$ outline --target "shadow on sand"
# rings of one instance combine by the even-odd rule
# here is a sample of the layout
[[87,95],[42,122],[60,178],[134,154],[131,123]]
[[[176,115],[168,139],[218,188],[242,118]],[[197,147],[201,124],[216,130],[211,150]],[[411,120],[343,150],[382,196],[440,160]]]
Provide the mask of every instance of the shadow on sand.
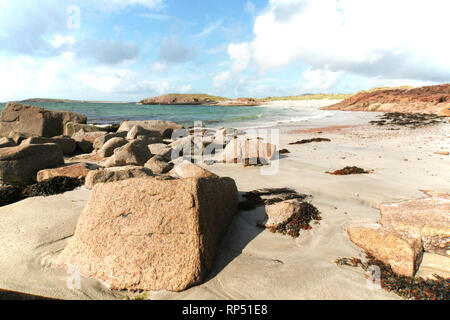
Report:
[[[237,213],[229,227],[227,232],[222,240],[216,256],[214,265],[210,274],[203,282],[204,283],[212,279],[224,269],[229,264],[242,253],[249,243],[266,229],[257,226],[257,223],[263,221],[266,216],[265,206],[261,206],[249,211],[241,210]],[[240,201],[244,200],[243,195],[247,192],[239,192]]]

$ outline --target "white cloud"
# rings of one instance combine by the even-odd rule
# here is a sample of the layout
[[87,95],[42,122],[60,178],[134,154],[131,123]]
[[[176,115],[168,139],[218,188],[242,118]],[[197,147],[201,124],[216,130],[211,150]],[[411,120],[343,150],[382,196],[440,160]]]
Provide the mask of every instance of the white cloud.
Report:
[[214,76],[213,80],[214,86],[218,88],[223,86],[230,80],[232,75],[230,71],[226,71],[220,73],[215,76]]
[[192,89],[192,88],[191,84],[187,84],[187,85],[182,86],[179,91],[181,93],[187,93],[191,91]]
[[214,31],[222,25],[225,20],[224,18],[222,19],[217,21],[207,26],[200,32],[196,34],[191,35],[191,37],[196,38],[206,37],[207,36],[214,32]]
[[159,73],[165,71],[167,68],[167,64],[165,63],[156,61],[156,62],[150,64],[150,69],[152,72]]
[[337,82],[339,77],[343,72],[334,72],[324,69],[319,70],[315,70],[309,67],[303,74],[303,78],[307,81],[304,85],[304,90],[327,90],[335,86]]
[[68,79],[66,73],[70,68],[73,63],[73,57],[69,54],[63,54],[51,60],[47,60],[42,58],[16,57],[12,58],[0,57],[0,101],[8,101],[20,98],[27,98],[40,96],[44,93],[50,95],[60,92],[65,92],[69,86],[70,79]]
[[165,5],[165,0],[80,0],[76,1],[70,0],[62,0],[58,1],[50,0],[28,1],[6,0],[0,0],[0,51],[5,51],[33,56],[58,56],[63,48],[71,43],[67,34],[69,32],[71,36],[81,34],[85,29],[69,29],[68,24],[73,17],[73,13],[67,10],[73,6],[78,6],[80,10],[81,25],[83,25],[84,17],[93,14],[117,13],[130,7],[139,6],[143,7],[147,10],[160,11]]
[[101,64],[110,65],[131,62],[135,60],[139,55],[140,50],[138,44],[133,41],[105,40],[91,39],[85,39],[75,44],[74,48],[78,56],[82,58],[86,57],[93,58],[97,62]]
[[[445,82],[450,80],[450,60],[448,56],[450,49],[450,41],[445,41],[450,25],[448,14],[450,10],[450,1],[434,0],[400,0],[396,1],[386,0],[324,0],[320,1],[304,0],[270,0],[267,8],[254,20],[254,39],[250,42],[229,45],[229,55],[233,63],[232,71],[244,71],[250,64],[248,57],[263,71],[268,69],[287,66],[294,62],[303,62],[311,67],[304,76],[309,83],[324,87],[333,82],[340,73],[354,74],[372,78],[376,77],[386,79],[407,79],[421,81]],[[238,47],[242,50],[239,55],[236,51]]]
[[239,72],[245,70],[248,66],[251,58],[251,54],[250,47],[248,43],[241,43],[239,44],[230,44],[228,47],[228,53],[232,61],[233,61],[231,70],[234,72]]
[[149,80],[142,74],[123,68],[101,66],[97,67],[86,67],[74,60],[74,53],[66,52],[49,60],[42,58],[20,56],[13,58],[7,58],[0,55],[0,101],[18,100],[35,97],[52,98],[68,98],[120,100],[135,100],[144,97],[167,92],[169,85],[168,81]]
[[63,46],[64,45],[70,45],[75,43],[75,40],[73,36],[62,36],[61,34],[57,34],[51,42],[51,45],[55,48],[59,48]]
[[191,47],[185,46],[181,40],[176,36],[169,38],[165,36],[162,40],[159,52],[159,58],[158,60],[168,64],[178,64],[187,62],[193,59],[197,54],[197,49]]

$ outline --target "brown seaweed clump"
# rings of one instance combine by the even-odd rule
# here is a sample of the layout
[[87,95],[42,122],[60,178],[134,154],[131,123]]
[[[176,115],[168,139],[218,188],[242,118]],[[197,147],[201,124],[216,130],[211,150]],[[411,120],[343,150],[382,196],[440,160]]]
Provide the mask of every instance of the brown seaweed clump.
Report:
[[416,278],[414,277],[400,276],[394,273],[389,265],[387,265],[367,253],[366,256],[367,262],[362,262],[361,259],[355,258],[339,258],[334,262],[338,265],[344,265],[354,267],[360,266],[363,270],[367,272],[368,268],[375,265],[380,268],[380,284],[383,289],[387,291],[392,292],[406,299],[421,300],[448,300],[450,297],[450,278],[443,278],[435,274],[434,276],[437,280],[429,279],[426,280],[420,277]]
[[384,126],[382,125],[401,126],[405,126],[413,129],[417,128],[431,125],[442,122],[444,121],[446,117],[440,116],[433,114],[427,114],[413,113],[415,114],[407,113],[402,113],[395,112],[391,113],[386,113],[378,117],[382,120],[370,121],[369,123],[373,125]]
[[296,142],[290,143],[289,144],[289,145],[304,144],[315,142],[330,142],[331,140],[327,138],[313,138],[311,139],[304,139]]
[[368,171],[364,169],[354,166],[346,166],[345,168],[331,172],[327,171],[326,173],[333,175],[343,175],[362,174],[368,174],[372,172],[373,171]]
[[[286,234],[295,238],[299,236],[301,230],[311,230],[310,222],[313,220],[321,220],[320,213],[313,205],[305,201],[304,200],[311,196],[304,194],[298,194],[295,190],[288,188],[269,188],[265,189],[255,190],[246,193],[244,196],[245,200],[239,203],[239,210],[252,210],[259,206],[273,204],[288,200],[296,199],[301,201],[300,209],[290,217],[287,221],[276,226],[267,228],[270,232],[277,233]],[[264,224],[258,224],[259,227],[266,228]]]
[[288,200],[294,199],[303,200],[309,197],[305,194],[298,194],[295,190],[288,188],[267,188],[265,189],[255,190],[248,192],[243,196],[245,200],[239,203],[239,209],[248,211],[256,208],[263,205],[268,205]]
[[287,149],[281,149],[279,152],[279,154],[288,154],[291,152]]
[[285,222],[273,227],[266,228],[273,233],[280,233],[285,235],[287,234],[294,238],[298,238],[300,234],[300,230],[311,230],[310,222],[313,220],[319,221],[321,219],[319,210],[311,204],[307,202],[302,202],[300,205],[300,210],[293,215]]
[[30,197],[47,196],[58,194],[73,190],[78,187],[82,186],[84,183],[84,178],[81,179],[69,177],[54,177],[38,183],[30,185],[9,185],[0,187],[0,206],[8,205]]

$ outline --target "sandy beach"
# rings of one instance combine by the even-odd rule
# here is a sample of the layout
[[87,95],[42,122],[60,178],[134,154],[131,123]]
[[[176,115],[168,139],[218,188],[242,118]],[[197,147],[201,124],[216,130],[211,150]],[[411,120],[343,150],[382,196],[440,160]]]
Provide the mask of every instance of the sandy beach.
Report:
[[[276,169],[276,174],[262,175],[260,167],[248,167],[232,164],[201,165],[220,176],[226,176],[234,179],[241,194],[255,189],[288,187],[312,196],[311,203],[321,211],[322,220],[307,231],[302,231],[298,238],[274,234],[256,226],[265,216],[264,207],[249,211],[240,211],[235,217],[218,251],[213,271],[204,283],[179,293],[169,292],[148,292],[148,299],[401,299],[396,295],[367,285],[365,274],[361,269],[335,265],[334,261],[340,257],[364,257],[364,252],[350,241],[346,231],[347,226],[355,222],[376,222],[380,216],[377,207],[380,203],[425,197],[421,190],[432,190],[450,194],[450,157],[434,153],[450,149],[450,126],[448,122],[422,128],[390,130],[388,126],[370,125],[369,121],[376,120],[379,113],[329,111],[330,117],[276,126],[280,131],[279,149],[287,148],[291,153],[281,156],[270,165]],[[70,275],[65,270],[50,268],[51,263],[72,237],[79,217],[89,197],[90,191],[83,187],[60,195],[31,198],[0,208],[0,288],[59,299],[120,299],[133,293],[109,290],[100,280],[81,278],[81,289],[68,289]],[[426,252],[418,274],[427,277],[447,263],[440,273],[450,275],[448,259]],[[335,176],[324,173],[340,169],[346,166],[357,166],[374,172],[365,175]],[[295,145],[288,144],[298,140],[318,137],[327,138],[332,141]],[[329,101],[316,101],[314,108],[333,103]],[[296,101],[288,103],[299,108],[309,103]],[[270,105],[286,105],[286,100]]]

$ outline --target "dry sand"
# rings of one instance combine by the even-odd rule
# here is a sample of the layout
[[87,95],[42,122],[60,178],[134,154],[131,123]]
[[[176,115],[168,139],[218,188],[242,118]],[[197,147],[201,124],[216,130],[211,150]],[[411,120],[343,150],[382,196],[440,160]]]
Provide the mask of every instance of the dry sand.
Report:
[[[367,123],[376,117],[375,113],[348,112],[344,115],[336,111],[336,118],[305,122],[281,127],[280,146],[292,152],[271,163],[279,168],[275,175],[262,175],[259,167],[244,168],[238,165],[215,164],[206,168],[220,175],[234,177],[240,192],[267,187],[289,187],[312,196],[312,202],[321,212],[322,220],[309,231],[302,231],[298,239],[268,232],[256,227],[256,222],[264,217],[264,208],[237,214],[218,253],[214,270],[205,283],[180,293],[164,292],[152,292],[147,295],[151,299],[400,299],[396,295],[380,289],[373,289],[367,286],[364,272],[358,268],[337,266],[333,261],[339,257],[364,257],[362,250],[349,241],[345,227],[354,222],[375,222],[379,218],[378,203],[425,197],[418,189],[427,189],[450,193],[450,157],[433,153],[450,149],[450,124],[442,124],[427,128],[392,131],[385,127],[372,126]],[[89,191],[82,188],[65,194],[43,198],[32,198],[0,208],[0,288],[56,298],[71,299],[113,299],[123,297],[127,292],[112,292],[96,279],[82,279],[80,291],[67,288],[68,274],[63,270],[52,269],[47,267],[57,253],[63,249],[75,229],[77,220],[89,196]],[[419,275],[430,274],[439,269],[450,273],[449,266],[442,265],[440,256],[426,254]],[[340,169],[348,165],[374,170],[373,174],[350,176],[330,176],[324,171]],[[314,137],[330,138],[332,142],[324,142],[301,145],[288,145],[288,143]],[[330,130],[316,129],[332,126],[341,126]]]

